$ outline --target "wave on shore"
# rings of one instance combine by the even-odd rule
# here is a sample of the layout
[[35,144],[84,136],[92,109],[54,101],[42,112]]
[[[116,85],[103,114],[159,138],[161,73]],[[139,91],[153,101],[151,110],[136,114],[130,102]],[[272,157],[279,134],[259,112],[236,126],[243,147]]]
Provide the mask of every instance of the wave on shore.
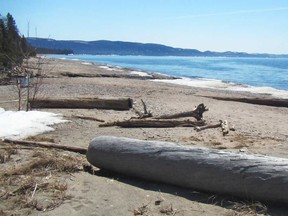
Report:
[[[174,84],[189,86],[193,87],[214,89],[231,91],[246,92],[257,94],[268,95],[276,98],[283,99],[288,99],[288,90],[282,90],[267,86],[255,86],[244,84],[239,84],[231,82],[227,82],[219,79],[213,79],[198,77],[179,77],[179,79],[156,79],[151,81],[164,82]],[[164,76],[168,76],[171,77],[172,75],[178,77],[178,74],[167,74],[160,72],[155,72],[151,71],[147,72],[143,69],[136,69],[125,67],[119,65],[117,66],[113,64],[101,63],[97,62],[97,60],[91,59],[86,59],[85,56],[80,56],[84,59],[70,58],[62,57],[54,55],[48,55],[47,58],[54,58],[70,60],[77,61],[83,61],[84,63],[91,62],[98,64],[100,64],[100,68],[110,71],[121,71],[125,69],[129,71],[132,74],[145,77],[151,76],[148,74],[160,74]]]
[[279,90],[271,87],[259,87],[246,85],[238,84],[230,82],[226,82],[219,80],[211,79],[199,78],[195,79],[182,77],[183,78],[170,80],[160,79],[152,80],[152,81],[169,83],[174,84],[189,86],[193,87],[204,88],[223,90],[232,91],[248,92],[250,93],[261,94],[270,95],[274,97],[284,99],[288,99],[288,91],[283,90]]

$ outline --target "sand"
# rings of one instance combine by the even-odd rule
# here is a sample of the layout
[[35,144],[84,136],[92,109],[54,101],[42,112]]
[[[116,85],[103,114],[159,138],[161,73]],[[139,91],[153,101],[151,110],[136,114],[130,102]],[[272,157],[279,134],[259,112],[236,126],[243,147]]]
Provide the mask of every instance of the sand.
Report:
[[[107,135],[118,136],[148,140],[155,140],[175,142],[183,145],[204,147],[259,154],[288,158],[288,109],[284,107],[276,107],[212,99],[205,96],[238,97],[258,97],[270,99],[269,95],[258,95],[240,92],[234,92],[191,87],[158,82],[143,78],[143,73],[132,73],[128,70],[75,61],[50,59],[44,67],[46,77],[43,81],[38,97],[127,97],[132,98],[137,109],[142,109],[141,99],[143,99],[154,116],[189,111],[202,102],[210,109],[203,114],[207,124],[214,124],[221,120],[227,120],[236,130],[230,131],[227,136],[223,136],[220,128],[210,129],[197,132],[191,128],[180,127],[176,128],[135,128],[131,129],[115,127],[109,127],[105,128],[99,127],[100,122],[73,118],[73,115],[80,115],[91,116],[102,119],[106,122],[129,119],[137,114],[131,110],[129,111],[73,109],[44,109],[42,110],[62,114],[70,122],[53,126],[55,131],[39,135],[38,138],[53,138],[58,144],[86,147],[93,138],[100,135]],[[54,210],[45,213],[33,211],[32,214],[51,215],[139,215],[140,208],[148,211],[141,215],[233,215],[242,214],[231,209],[235,204],[219,195],[202,193],[192,190],[150,182],[109,173],[97,171],[95,176],[85,172],[78,172],[68,179],[68,192],[72,197]],[[11,86],[0,86],[0,101],[6,101],[17,99],[15,88]],[[111,77],[72,77],[62,76],[66,72],[81,74],[110,74]],[[1,103],[0,107],[13,110],[17,109],[17,103]],[[126,78],[113,77],[113,74],[122,74]],[[278,209],[270,208],[270,212],[274,213]]]

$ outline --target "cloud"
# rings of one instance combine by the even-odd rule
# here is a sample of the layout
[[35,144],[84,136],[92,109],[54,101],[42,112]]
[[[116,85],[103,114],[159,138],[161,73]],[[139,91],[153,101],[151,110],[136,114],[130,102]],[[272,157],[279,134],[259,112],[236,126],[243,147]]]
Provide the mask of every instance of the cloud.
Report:
[[284,11],[288,10],[288,7],[282,7],[280,8],[261,9],[245,10],[231,11],[215,13],[210,13],[204,14],[206,13],[200,14],[193,14],[184,16],[172,17],[170,18],[173,19],[184,19],[188,18],[203,17],[221,16],[230,15],[247,14],[260,13],[273,12],[280,11]]

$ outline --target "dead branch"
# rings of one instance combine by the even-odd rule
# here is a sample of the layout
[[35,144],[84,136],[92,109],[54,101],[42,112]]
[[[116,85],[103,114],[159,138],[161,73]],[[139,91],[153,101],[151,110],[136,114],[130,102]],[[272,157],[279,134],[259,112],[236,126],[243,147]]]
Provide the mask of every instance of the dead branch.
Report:
[[199,127],[195,127],[195,129],[197,132],[208,129],[221,127],[221,122],[216,124],[211,125],[207,125]]
[[88,116],[74,115],[72,117],[86,120],[96,121],[101,122],[106,122],[104,120],[93,117]]
[[73,146],[69,146],[52,143],[46,142],[40,142],[28,141],[16,140],[4,139],[3,142],[13,144],[28,146],[32,146],[46,148],[53,148],[60,149],[64,150],[78,153],[82,154],[86,154],[87,150],[87,148]]
[[208,108],[202,103],[201,103],[192,111],[178,113],[170,115],[164,115],[157,117],[154,118],[157,119],[170,119],[186,117],[192,117],[196,118],[197,121],[199,121],[203,119],[203,113],[206,111],[208,111]]
[[134,112],[138,115],[138,119],[149,118],[149,117],[153,117],[152,113],[151,111],[147,111],[147,107],[144,101],[141,99],[141,100],[143,107],[143,112],[141,112],[135,108],[133,108]]
[[205,124],[204,121],[198,121],[182,120],[163,120],[143,119],[145,120],[135,119],[137,120],[132,120],[120,121],[112,122],[99,125],[99,127],[106,127],[117,126],[127,128],[135,128],[139,127],[146,128],[150,127],[153,128],[159,128],[178,127],[191,127],[202,126]]
[[197,132],[207,129],[216,128],[221,127],[223,135],[224,136],[228,134],[229,132],[229,130],[233,130],[233,131],[236,129],[232,128],[230,129],[229,125],[227,120],[219,120],[219,123],[211,125],[207,125],[199,127],[195,127],[195,129]]

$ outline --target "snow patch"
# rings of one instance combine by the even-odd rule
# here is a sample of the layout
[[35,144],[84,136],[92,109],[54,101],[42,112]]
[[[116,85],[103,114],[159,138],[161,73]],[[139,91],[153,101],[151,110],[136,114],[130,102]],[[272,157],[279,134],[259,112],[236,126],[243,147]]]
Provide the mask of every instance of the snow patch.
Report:
[[68,121],[63,119],[60,115],[48,112],[34,111],[24,112],[26,111],[6,111],[2,108],[0,108],[0,138],[5,139],[5,138],[12,139],[22,139],[31,136],[55,130],[50,126],[55,124],[67,122]]

